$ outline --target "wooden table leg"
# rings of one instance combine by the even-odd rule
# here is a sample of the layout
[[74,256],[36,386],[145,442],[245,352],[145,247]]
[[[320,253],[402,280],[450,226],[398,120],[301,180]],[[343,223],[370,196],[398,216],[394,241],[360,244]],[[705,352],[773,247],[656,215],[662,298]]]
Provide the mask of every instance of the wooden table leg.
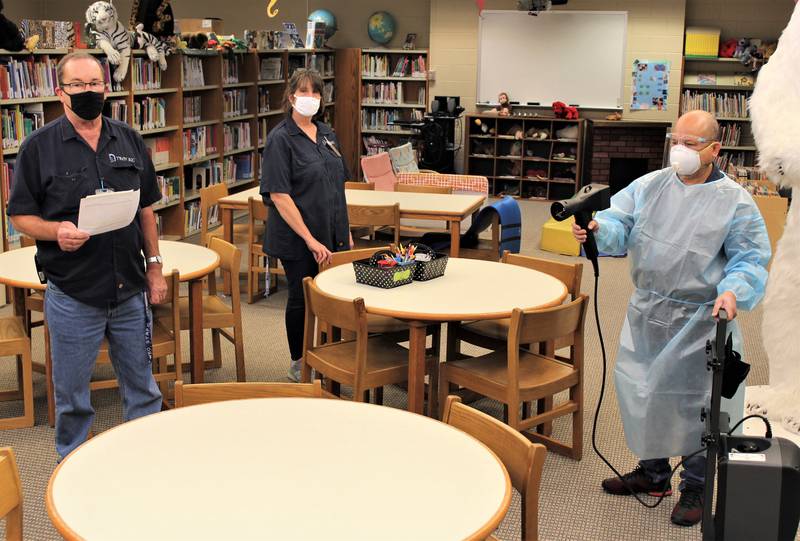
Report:
[[451,238],[450,257],[459,257],[460,241],[460,221],[452,220],[454,221],[450,221]]
[[[222,216],[223,237],[228,243],[232,244],[234,243],[233,220],[234,208],[220,208]],[[227,273],[223,273],[223,290],[226,295],[231,295],[231,279]],[[238,271],[235,276],[239,276]]]
[[202,315],[202,279],[198,279],[189,281],[189,304],[190,326],[190,347],[191,379],[192,383],[202,383],[204,380],[204,357],[203,338]]
[[[22,288],[15,287],[11,287],[11,292],[13,307],[13,313],[15,316],[22,317],[25,321],[25,296],[26,290]],[[25,328],[29,336],[30,334],[30,328]]]
[[426,324],[422,322],[410,322],[409,327],[409,352],[408,387],[408,411],[420,414],[424,414],[424,388],[425,366],[425,354]]

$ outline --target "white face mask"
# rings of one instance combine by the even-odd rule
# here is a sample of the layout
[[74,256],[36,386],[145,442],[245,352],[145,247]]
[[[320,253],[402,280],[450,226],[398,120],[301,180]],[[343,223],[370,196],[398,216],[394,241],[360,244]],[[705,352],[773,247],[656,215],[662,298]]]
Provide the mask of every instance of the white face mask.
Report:
[[684,145],[674,145],[670,150],[670,163],[679,176],[690,176],[698,172],[702,166],[700,155],[698,151],[691,149]]
[[312,117],[319,111],[320,105],[320,100],[321,99],[309,96],[300,96],[294,95],[295,100],[293,106],[293,107],[299,114],[305,117]]

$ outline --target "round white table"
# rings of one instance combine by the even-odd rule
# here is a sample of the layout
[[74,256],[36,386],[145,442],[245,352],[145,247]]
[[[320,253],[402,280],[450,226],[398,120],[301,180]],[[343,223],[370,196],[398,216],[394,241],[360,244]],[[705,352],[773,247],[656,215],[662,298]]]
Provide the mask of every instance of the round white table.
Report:
[[409,410],[422,414],[424,405],[425,347],[426,326],[435,322],[509,318],[514,308],[530,309],[550,307],[562,303],[568,293],[565,284],[552,276],[524,267],[481,260],[450,258],[444,276],[426,282],[416,282],[391,289],[384,289],[356,283],[353,265],[341,265],[322,272],[315,279],[317,286],[328,294],[347,299],[363,298],[368,313],[383,315],[408,321],[410,328],[408,395]]
[[[202,382],[203,378],[202,279],[218,267],[220,259],[217,253],[202,246],[181,242],[160,240],[159,249],[163,259],[163,272],[168,275],[173,269],[178,270],[181,280],[189,283],[190,319],[190,346],[193,382]],[[27,247],[0,253],[0,282],[13,288],[15,315],[24,316],[24,292],[28,289],[43,290],[47,287],[39,281],[34,262],[35,247]]]
[[57,530],[68,540],[177,540],[266,539],[283,540],[339,539],[440,541],[485,538],[499,525],[511,501],[511,484],[505,468],[488,448],[467,434],[435,420],[387,407],[327,399],[274,398],[228,401],[177,409],[140,418],[99,434],[68,455],[52,474],[46,496],[47,511]]

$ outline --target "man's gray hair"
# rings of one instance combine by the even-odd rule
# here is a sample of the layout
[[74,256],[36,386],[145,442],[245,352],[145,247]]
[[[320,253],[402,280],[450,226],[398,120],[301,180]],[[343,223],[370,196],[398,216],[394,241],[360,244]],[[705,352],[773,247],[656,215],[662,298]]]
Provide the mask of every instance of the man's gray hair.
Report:
[[77,51],[65,55],[58,63],[56,69],[56,74],[59,87],[63,81],[63,72],[65,67],[69,62],[74,60],[89,59],[95,62],[103,74],[105,71],[103,65],[98,59],[98,58],[93,55],[83,51]]

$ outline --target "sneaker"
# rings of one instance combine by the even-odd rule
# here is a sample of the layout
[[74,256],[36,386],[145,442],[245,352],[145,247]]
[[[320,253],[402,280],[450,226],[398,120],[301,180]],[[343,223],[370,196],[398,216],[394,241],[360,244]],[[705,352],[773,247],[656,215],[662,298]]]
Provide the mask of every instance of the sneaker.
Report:
[[682,526],[692,526],[697,524],[702,520],[703,512],[703,487],[696,487],[687,486],[681,492],[680,499],[673,509],[671,516],[672,523]]
[[616,495],[628,495],[632,493],[645,493],[651,496],[659,497],[660,495],[669,496],[672,494],[671,483],[667,482],[666,488],[663,484],[656,484],[644,470],[640,464],[631,472],[624,475],[623,478],[627,484],[627,486],[619,477],[615,476],[602,481],[602,487],[608,493]]
[[291,360],[290,367],[287,376],[290,381],[297,383],[301,381],[302,360]]

